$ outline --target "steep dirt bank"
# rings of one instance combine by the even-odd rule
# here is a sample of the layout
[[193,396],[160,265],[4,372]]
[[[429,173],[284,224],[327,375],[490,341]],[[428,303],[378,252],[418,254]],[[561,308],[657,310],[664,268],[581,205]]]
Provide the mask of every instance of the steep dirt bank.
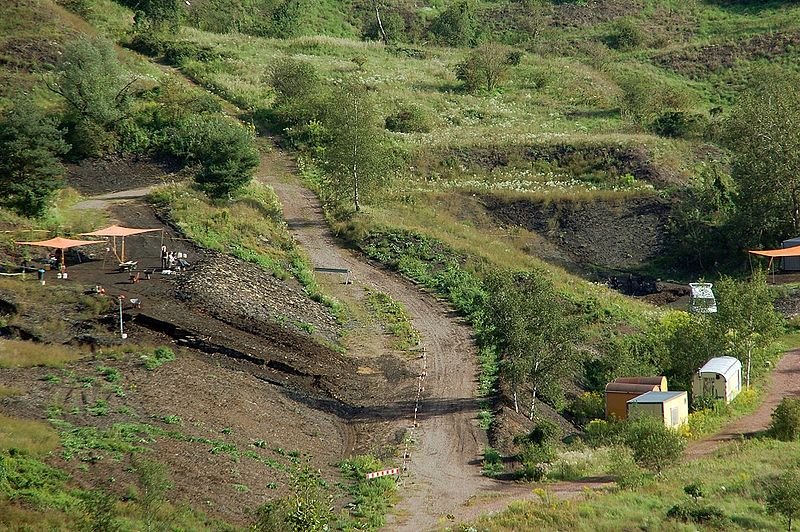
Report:
[[553,247],[532,249],[531,253],[549,261],[558,263],[575,270],[575,266],[586,269],[628,269],[640,267],[663,252],[666,227],[671,207],[658,197],[644,197],[616,200],[544,202],[521,199],[517,200],[507,200],[486,194],[482,199],[489,214],[506,226],[519,226],[543,236]]

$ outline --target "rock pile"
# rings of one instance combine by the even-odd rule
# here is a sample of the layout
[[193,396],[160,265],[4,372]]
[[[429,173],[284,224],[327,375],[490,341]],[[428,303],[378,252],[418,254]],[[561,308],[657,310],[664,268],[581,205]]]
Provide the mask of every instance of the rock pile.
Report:
[[179,298],[193,302],[203,307],[213,316],[224,321],[241,321],[276,324],[293,329],[305,334],[320,335],[335,342],[339,335],[337,322],[327,307],[314,301],[301,291],[278,279],[257,266],[223,254],[208,252],[188,271],[177,278],[177,294]]

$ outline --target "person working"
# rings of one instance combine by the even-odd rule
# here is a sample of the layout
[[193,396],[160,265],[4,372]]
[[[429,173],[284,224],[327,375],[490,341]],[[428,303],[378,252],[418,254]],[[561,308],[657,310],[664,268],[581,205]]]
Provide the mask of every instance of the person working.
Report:
[[166,245],[162,245],[161,248],[161,255],[160,253],[162,270],[164,270],[168,268],[168,255],[169,257],[168,251]]

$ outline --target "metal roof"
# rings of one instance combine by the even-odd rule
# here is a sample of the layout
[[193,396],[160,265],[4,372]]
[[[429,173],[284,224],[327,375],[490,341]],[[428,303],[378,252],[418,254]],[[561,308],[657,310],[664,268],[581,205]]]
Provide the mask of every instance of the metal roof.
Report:
[[733,373],[741,368],[741,363],[737,358],[728,356],[722,356],[713,358],[706,362],[706,364],[697,371],[700,373],[715,373],[727,376]]
[[655,391],[651,391],[637,397],[626,402],[629,404],[632,403],[663,403],[681,396],[686,396],[688,392],[682,391],[671,391],[665,392]]
[[704,299],[714,299],[714,295],[712,289],[712,283],[691,283],[689,284],[691,291],[691,297],[695,298]]

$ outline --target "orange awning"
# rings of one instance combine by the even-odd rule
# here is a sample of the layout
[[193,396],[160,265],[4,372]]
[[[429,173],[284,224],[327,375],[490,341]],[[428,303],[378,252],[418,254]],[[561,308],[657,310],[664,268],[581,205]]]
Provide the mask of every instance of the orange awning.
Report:
[[80,234],[83,236],[95,236],[118,237],[124,237],[149,232],[162,230],[159,228],[129,228],[117,225],[111,225],[111,226],[91,232]]
[[65,249],[73,247],[95,244],[105,244],[105,242],[96,240],[89,241],[81,240],[76,240],[59,237],[55,237],[48,240],[38,241],[19,241],[15,244],[23,245],[47,247],[59,249]]
[[800,245],[793,247],[769,250],[749,250],[748,253],[756,255],[768,257],[772,258],[785,257],[789,257],[800,256]]

